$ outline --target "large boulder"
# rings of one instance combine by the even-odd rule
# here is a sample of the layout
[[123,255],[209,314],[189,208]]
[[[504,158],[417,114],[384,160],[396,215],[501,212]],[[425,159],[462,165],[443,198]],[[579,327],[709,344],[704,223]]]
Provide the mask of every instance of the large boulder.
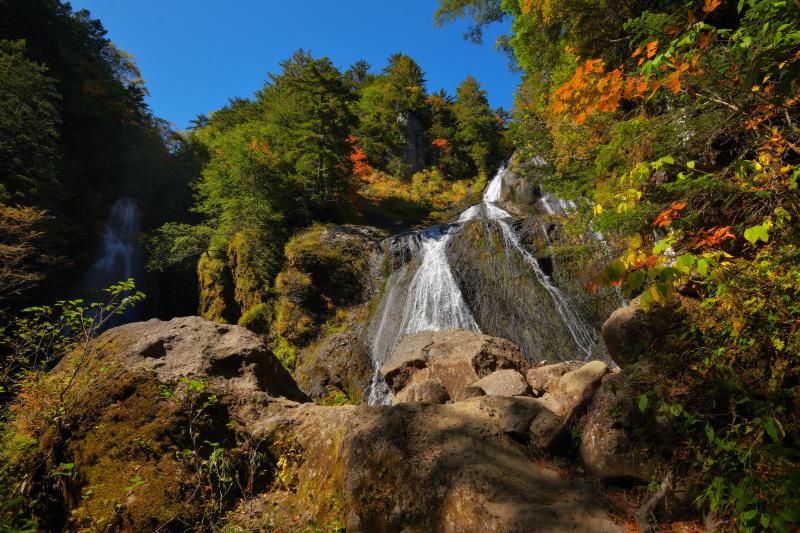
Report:
[[531,458],[526,449],[516,438],[539,408],[535,399],[486,396],[444,405],[409,403],[388,407],[345,406],[327,407],[305,404],[274,414],[251,428],[259,434],[281,433],[283,441],[292,441],[291,448],[299,451],[282,476],[293,481],[249,500],[232,514],[240,528],[251,531],[268,522],[277,531],[297,531],[315,524],[333,524],[351,533],[404,531],[409,533],[482,531],[503,532],[558,531],[623,532],[605,502],[583,481],[563,477],[555,470]]
[[373,372],[372,363],[367,349],[358,336],[350,332],[341,332],[325,338],[312,354],[302,357],[294,374],[300,387],[314,400],[321,400],[338,391],[346,396],[353,403],[361,403],[364,399],[364,393],[369,386]]
[[435,380],[428,379],[423,381],[415,382],[406,387],[391,399],[394,405],[402,403],[413,402],[417,402],[437,404],[442,404],[446,403],[450,400],[450,396],[442,384]]
[[531,433],[534,443],[542,448],[550,448],[564,432],[575,418],[588,403],[600,385],[603,376],[610,372],[608,365],[600,361],[591,361],[577,370],[564,374],[553,391],[539,399],[544,408],[531,423]]
[[494,372],[482,378],[473,384],[473,386],[482,389],[486,395],[513,396],[521,396],[526,394],[530,391],[528,385],[522,374],[516,370],[512,369],[502,369]]
[[697,305],[696,301],[680,295],[669,300],[666,305],[657,305],[647,310],[642,307],[640,297],[633,298],[627,306],[617,308],[603,324],[601,332],[610,357],[621,367],[634,363],[649,349],[661,341],[666,333],[674,330],[676,323],[682,320],[685,310]]
[[528,367],[528,363],[515,344],[507,340],[469,331],[454,331],[420,332],[404,336],[380,371],[392,392],[396,394],[411,383],[433,379],[442,384],[451,398],[460,397],[463,390],[494,371],[502,369],[511,369],[524,373]]
[[[217,324],[195,316],[166,321],[154,320],[117,327],[102,334],[85,350],[79,346],[16,401],[17,409],[0,436],[0,449],[6,451],[0,474],[0,487],[17,487],[13,498],[19,498],[32,510],[28,517],[39,531],[74,531],[104,528],[132,531],[153,531],[171,524],[193,524],[205,521],[204,507],[213,495],[199,483],[198,464],[209,457],[214,445],[226,450],[225,459],[235,470],[243,465],[236,444],[247,438],[246,428],[271,409],[302,405],[284,398],[306,399],[283,367],[255,334],[242,327]],[[53,423],[53,405],[63,406],[58,423]],[[6,507],[0,513],[0,523],[7,520]],[[0,500],[8,493],[0,489]]]
[[307,397],[297,386],[293,379],[259,337],[244,327],[228,325],[211,322],[199,317],[183,317],[165,321],[156,319],[124,325],[107,331],[96,340],[95,346],[126,366],[128,370],[140,369],[153,371],[162,382],[170,383],[182,378],[201,378],[219,393],[240,397],[252,393],[264,393],[273,397],[282,397],[297,401],[306,401]]
[[589,472],[606,479],[625,478],[648,482],[654,474],[657,463],[649,449],[651,443],[658,440],[661,435],[668,438],[664,427],[653,427],[649,432],[648,443],[638,437],[634,430],[635,424],[645,428],[647,424],[637,404],[638,395],[642,392],[640,383],[646,383],[652,380],[652,372],[649,365],[641,363],[628,367],[622,373],[612,373],[604,376],[601,386],[595,395],[580,426],[581,432],[580,455]]

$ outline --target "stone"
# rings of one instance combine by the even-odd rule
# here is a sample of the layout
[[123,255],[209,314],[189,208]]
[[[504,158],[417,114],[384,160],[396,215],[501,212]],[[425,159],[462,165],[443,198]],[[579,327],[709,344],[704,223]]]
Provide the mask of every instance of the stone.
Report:
[[438,381],[432,380],[426,380],[419,382],[415,382],[406,387],[391,399],[394,405],[402,403],[413,402],[418,402],[434,404],[443,404],[449,401],[450,397],[446,389]]
[[535,396],[539,396],[547,392],[551,392],[555,387],[562,376],[567,373],[578,369],[586,363],[580,361],[568,361],[551,364],[538,365],[528,370],[526,377],[528,383],[533,390]]
[[482,378],[471,386],[481,388],[487,395],[510,396],[523,396],[529,392],[528,384],[521,373],[512,369],[502,369],[494,372]]
[[314,400],[320,400],[329,394],[332,387],[346,394],[352,403],[358,404],[365,400],[363,396],[370,384],[373,372],[372,363],[367,349],[358,336],[350,332],[341,332],[325,338],[316,350],[310,357],[302,357],[295,373],[295,378],[302,389]]
[[479,387],[473,386],[469,386],[460,390],[455,396],[454,401],[461,401],[470,398],[482,396],[486,395],[485,391]]
[[[647,376],[651,372],[645,366],[638,364],[629,367],[621,373],[612,373],[604,376],[601,386],[594,397],[581,424],[581,440],[579,448],[581,459],[591,473],[605,479],[629,478],[644,482],[650,482],[658,464],[648,452],[649,444],[634,437],[633,426],[643,416],[636,405],[639,391],[637,383],[647,382]],[[648,437],[658,441],[658,431],[652,431]]]
[[96,346],[100,349],[109,351],[130,370],[139,369],[152,370],[162,382],[173,382],[181,378],[203,378],[220,393],[243,395],[255,392],[297,401],[307,401],[307,397],[298,387],[290,375],[256,334],[243,327],[216,323],[197,317],[182,317],[166,321],[156,319],[124,325],[107,331],[96,340]]
[[530,428],[533,442],[538,446],[545,449],[550,448],[563,434],[570,424],[591,399],[599,386],[603,377],[610,372],[608,365],[601,361],[590,361],[577,370],[567,373],[562,376],[554,390],[538,399],[544,408],[533,421]]
[[395,395],[413,380],[418,382],[433,379],[440,382],[451,397],[456,397],[463,389],[496,370],[509,368],[522,372],[526,372],[529,364],[515,344],[510,341],[473,332],[453,330],[437,332],[422,332],[410,334],[403,337],[385,364],[381,367],[380,372]]
[[257,435],[271,434],[275,427],[288,428],[287,438],[293,441],[302,458],[288,464],[285,474],[304,490],[275,490],[252,497],[246,505],[253,522],[236,522],[236,518],[245,514],[242,508],[232,512],[232,522],[245,530],[256,529],[267,515],[276,530],[299,530],[312,523],[331,523],[330,501],[343,509],[339,518],[349,533],[402,531],[410,533],[483,531],[504,532],[555,531],[624,532],[608,503],[583,480],[564,477],[557,471],[531,459],[518,434],[527,432],[527,423],[540,407],[536,399],[485,396],[443,405],[412,403],[378,407],[358,406],[324,407],[305,403],[275,416],[275,426],[251,426]]
[[610,357],[621,367],[634,363],[652,346],[655,341],[677,321],[676,313],[684,300],[689,300],[681,297],[671,300],[669,306],[656,306],[646,312],[642,307],[640,301],[640,297],[635,297],[626,307],[617,308],[602,325],[601,333]]

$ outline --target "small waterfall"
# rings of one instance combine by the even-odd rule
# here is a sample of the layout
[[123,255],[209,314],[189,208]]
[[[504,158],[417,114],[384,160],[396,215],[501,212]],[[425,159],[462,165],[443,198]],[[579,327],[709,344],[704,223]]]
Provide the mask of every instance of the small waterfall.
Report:
[[[454,329],[481,331],[479,326],[469,308],[453,275],[446,253],[447,243],[458,234],[453,230],[461,224],[477,218],[495,221],[500,230],[506,255],[517,254],[534,273],[535,278],[550,296],[560,320],[574,343],[588,360],[597,345],[597,331],[575,311],[567,298],[554,284],[550,277],[543,271],[535,257],[525,249],[508,220],[513,217],[495,203],[500,200],[506,169],[503,165],[485,189],[482,203],[470,207],[461,214],[456,225],[443,225],[409,233],[391,239],[387,245],[392,255],[402,258],[403,264],[394,270],[387,281],[387,290],[369,327],[370,349],[374,370],[368,401],[370,405],[388,404],[392,397],[378,370],[405,334],[421,331],[436,331]],[[575,208],[574,203],[548,196],[540,200],[546,212],[553,214],[562,213]]]
[[[447,242],[451,237],[448,226],[435,226],[428,229],[410,234],[410,238],[421,256],[421,261],[405,291],[400,281],[408,271],[405,267],[392,279],[380,321],[373,334],[371,348],[374,371],[368,402],[372,405],[387,403],[390,398],[388,389],[380,376],[379,369],[404,334],[422,331],[438,331],[455,329],[476,331],[480,330],[464,300],[451,271],[445,252]],[[392,318],[392,311],[402,307],[401,316]]]
[[[140,215],[138,207],[132,199],[122,196],[111,207],[108,218],[103,230],[102,245],[99,256],[86,273],[83,284],[85,290],[89,296],[100,299],[104,297],[102,290],[115,283],[133,278],[140,284],[143,276],[142,254],[136,242],[136,237],[140,229]],[[124,315],[114,319],[114,325],[136,320],[139,316],[138,308],[133,308]]]
[[[552,298],[559,315],[575,344],[584,353],[586,358],[590,357],[596,342],[596,334],[593,328],[575,312],[566,297],[553,283],[551,279],[541,268],[537,260],[525,249],[516,233],[506,220],[511,217],[510,213],[493,204],[500,198],[503,175],[506,169],[502,167],[487,188],[484,194],[482,207],[488,219],[497,221],[502,232],[506,254],[513,250],[520,254],[533,271],[540,284],[545,288]],[[556,210],[551,207],[550,200],[547,195],[542,197],[541,201],[548,213],[555,214]],[[478,209],[465,216],[477,205],[463,213],[459,221],[463,222],[479,214]],[[576,207],[571,202],[563,201],[555,201],[560,210]]]

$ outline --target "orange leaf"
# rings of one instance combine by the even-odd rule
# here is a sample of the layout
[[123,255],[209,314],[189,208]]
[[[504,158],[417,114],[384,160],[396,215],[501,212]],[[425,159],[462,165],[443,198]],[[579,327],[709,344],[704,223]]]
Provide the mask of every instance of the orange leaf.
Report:
[[649,59],[655,56],[658,46],[658,42],[657,40],[649,42],[646,46],[646,57]]
[[721,0],[705,0],[704,6],[702,11],[706,13],[710,13],[718,8],[721,3]]
[[631,58],[635,58],[639,56],[642,52],[642,48],[641,47],[637,47],[635,51],[632,53]]

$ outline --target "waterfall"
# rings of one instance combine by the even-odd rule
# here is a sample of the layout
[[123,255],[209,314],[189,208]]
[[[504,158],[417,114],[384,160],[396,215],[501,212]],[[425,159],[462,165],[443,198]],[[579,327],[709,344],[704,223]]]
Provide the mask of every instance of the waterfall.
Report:
[[[486,189],[481,206],[485,212],[488,219],[497,221],[502,233],[506,253],[513,251],[519,253],[531,268],[540,284],[551,295],[557,311],[568,332],[578,348],[584,353],[586,358],[590,357],[596,342],[594,329],[574,311],[566,297],[553,283],[551,279],[541,268],[537,260],[525,249],[516,233],[506,220],[512,216],[508,212],[493,203],[499,201],[505,168],[501,168]],[[463,222],[477,215],[479,210],[469,211],[478,206],[474,206],[463,213],[459,221]],[[555,214],[556,210],[551,207],[549,198],[546,194],[541,201],[548,213]],[[566,208],[575,208],[573,203],[565,201],[557,201],[557,205],[562,211]]]
[[[372,338],[371,349],[374,371],[368,402],[372,405],[387,403],[390,397],[388,389],[380,376],[379,369],[404,334],[422,331],[462,330],[481,331],[465,302],[451,271],[445,252],[447,243],[451,236],[448,226],[435,226],[428,229],[412,233],[409,238],[415,244],[422,259],[405,291],[398,279],[392,280],[380,320]],[[391,313],[398,308],[403,308],[399,319],[392,319]],[[407,269],[403,269],[397,278],[402,279]]]
[[[412,332],[457,329],[480,332],[480,328],[468,306],[454,277],[446,253],[447,243],[453,238],[458,238],[457,228],[462,224],[476,218],[494,221],[500,229],[504,249],[507,256],[518,254],[553,301],[554,307],[570,338],[588,360],[597,344],[597,331],[574,310],[569,301],[542,269],[534,256],[526,250],[508,220],[513,216],[496,204],[500,200],[506,168],[502,166],[486,188],[481,203],[470,207],[461,214],[456,224],[435,226],[424,230],[415,231],[390,239],[387,245],[404,263],[387,278],[387,289],[369,328],[370,350],[374,371],[368,399],[369,405],[388,404],[391,398],[390,392],[378,371],[403,336]],[[576,207],[573,203],[548,197],[540,200],[546,212],[554,214]]]
[[[111,207],[107,221],[103,229],[101,250],[99,256],[86,273],[83,284],[85,290],[89,296],[103,299],[102,289],[120,281],[134,278],[137,283],[141,283],[143,274],[142,261],[142,254],[136,242],[136,237],[140,229],[140,215],[138,207],[132,199],[125,197],[121,197]],[[132,308],[125,315],[113,320],[115,325],[136,320],[139,315],[138,309]]]

